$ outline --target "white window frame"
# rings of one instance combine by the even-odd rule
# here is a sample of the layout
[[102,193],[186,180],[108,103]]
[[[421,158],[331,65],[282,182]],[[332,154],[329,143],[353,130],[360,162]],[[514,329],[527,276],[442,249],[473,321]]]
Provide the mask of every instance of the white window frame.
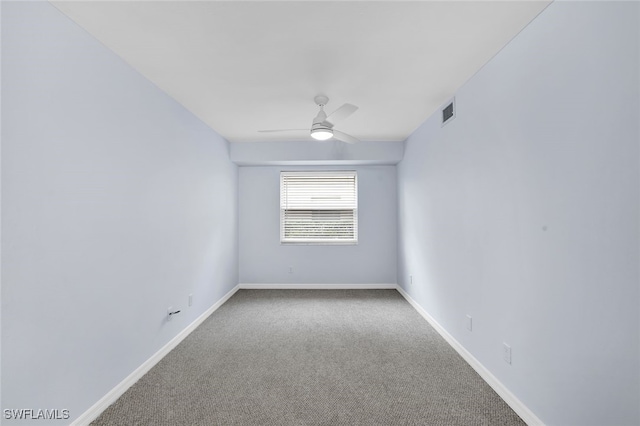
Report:
[[[280,244],[307,245],[353,245],[358,244],[358,191],[357,172],[353,170],[337,171],[281,171],[280,178]],[[346,226],[342,235],[329,231],[323,235],[315,226],[315,231],[310,226],[307,230],[304,223],[313,224],[316,216],[318,216],[316,224],[324,224],[335,230],[335,224],[343,222]],[[297,218],[301,225],[297,227],[293,224]],[[295,238],[290,235],[297,232],[301,235]],[[329,215],[338,216],[339,220],[331,219]],[[337,179],[335,183],[330,182],[333,178]]]

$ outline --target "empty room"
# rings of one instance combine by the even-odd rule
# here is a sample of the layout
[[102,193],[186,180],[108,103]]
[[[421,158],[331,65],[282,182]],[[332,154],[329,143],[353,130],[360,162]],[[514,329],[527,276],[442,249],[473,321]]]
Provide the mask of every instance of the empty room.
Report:
[[0,424],[13,425],[491,425],[640,426],[640,1],[0,1],[1,49]]

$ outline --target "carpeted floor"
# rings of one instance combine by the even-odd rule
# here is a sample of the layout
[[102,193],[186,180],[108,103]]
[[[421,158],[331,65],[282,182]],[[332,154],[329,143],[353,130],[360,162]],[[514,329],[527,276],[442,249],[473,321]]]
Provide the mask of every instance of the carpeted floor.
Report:
[[520,425],[524,423],[506,404],[403,298],[396,290],[240,290],[98,418],[92,425],[448,425]]

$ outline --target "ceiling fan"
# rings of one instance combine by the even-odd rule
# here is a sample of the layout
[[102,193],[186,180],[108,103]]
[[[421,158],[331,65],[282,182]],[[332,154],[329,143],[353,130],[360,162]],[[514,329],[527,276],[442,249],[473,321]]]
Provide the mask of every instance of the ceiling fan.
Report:
[[357,106],[347,103],[343,105],[328,116],[324,111],[324,106],[328,103],[329,98],[323,95],[319,95],[314,98],[315,103],[319,106],[320,110],[317,115],[313,120],[312,125],[310,129],[288,129],[266,130],[258,130],[263,133],[272,132],[303,131],[309,131],[312,138],[319,141],[325,141],[333,138],[351,144],[359,142],[357,138],[340,131],[334,129],[334,125],[339,121],[345,119],[355,112],[358,108]]

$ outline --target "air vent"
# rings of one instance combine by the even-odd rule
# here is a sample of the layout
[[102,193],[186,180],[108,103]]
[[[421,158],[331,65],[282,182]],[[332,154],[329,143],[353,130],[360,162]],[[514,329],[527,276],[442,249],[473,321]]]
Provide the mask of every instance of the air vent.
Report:
[[442,110],[442,126],[443,126],[447,123],[455,118],[455,114],[454,99],[452,99]]

